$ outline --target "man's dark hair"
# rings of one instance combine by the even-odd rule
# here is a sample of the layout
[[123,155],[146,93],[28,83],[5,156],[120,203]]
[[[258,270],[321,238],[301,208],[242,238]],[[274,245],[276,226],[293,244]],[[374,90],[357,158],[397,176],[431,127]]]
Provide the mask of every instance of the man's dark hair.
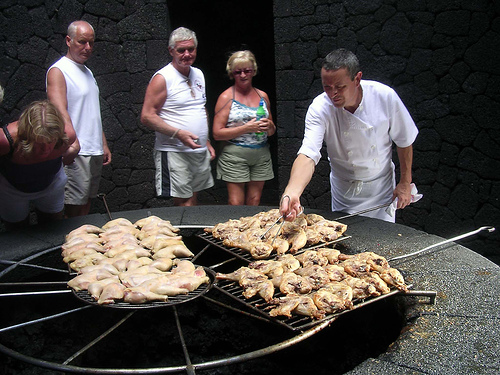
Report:
[[323,62],[322,67],[326,70],[336,70],[346,68],[352,81],[360,70],[359,60],[354,53],[345,49],[341,48],[333,51],[328,54]]

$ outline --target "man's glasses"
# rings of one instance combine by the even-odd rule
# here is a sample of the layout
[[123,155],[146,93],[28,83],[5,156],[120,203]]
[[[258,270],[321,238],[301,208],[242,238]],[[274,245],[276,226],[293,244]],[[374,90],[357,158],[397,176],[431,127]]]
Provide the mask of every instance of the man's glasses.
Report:
[[241,75],[242,73],[246,73],[244,74],[248,75],[254,72],[254,69],[243,69],[241,70],[237,70],[233,71],[233,75]]
[[181,47],[176,49],[176,52],[182,55],[183,54],[187,51],[190,53],[193,53],[195,51],[195,47],[189,47],[185,48]]

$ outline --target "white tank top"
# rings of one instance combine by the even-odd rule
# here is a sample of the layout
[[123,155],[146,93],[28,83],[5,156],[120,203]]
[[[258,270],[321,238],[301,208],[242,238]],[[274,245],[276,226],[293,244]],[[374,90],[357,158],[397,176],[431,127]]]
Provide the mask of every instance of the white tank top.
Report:
[[79,155],[103,155],[102,125],[99,98],[99,90],[93,74],[85,65],[77,63],[64,56],[51,66],[48,71],[56,66],[65,76],[67,94],[68,112],[80,143],[80,150]]
[[170,63],[155,74],[159,74],[163,76],[166,82],[167,94],[167,98],[158,115],[168,124],[176,128],[188,130],[198,136],[203,147],[195,149],[186,146],[176,138],[172,139],[170,136],[156,132],[155,150],[163,151],[192,152],[206,152],[206,145],[208,138],[208,121],[205,107],[206,103],[205,83],[204,76],[201,70],[193,67],[190,68],[189,78],[183,75]]

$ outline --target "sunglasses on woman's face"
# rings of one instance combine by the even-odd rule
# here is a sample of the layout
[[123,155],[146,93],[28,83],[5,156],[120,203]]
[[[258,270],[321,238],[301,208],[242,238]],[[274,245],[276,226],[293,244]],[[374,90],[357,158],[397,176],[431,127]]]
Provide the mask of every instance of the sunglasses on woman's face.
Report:
[[254,70],[252,69],[240,69],[242,70],[237,70],[233,71],[233,75],[240,75],[244,73],[245,75],[249,75],[249,74],[253,73]]

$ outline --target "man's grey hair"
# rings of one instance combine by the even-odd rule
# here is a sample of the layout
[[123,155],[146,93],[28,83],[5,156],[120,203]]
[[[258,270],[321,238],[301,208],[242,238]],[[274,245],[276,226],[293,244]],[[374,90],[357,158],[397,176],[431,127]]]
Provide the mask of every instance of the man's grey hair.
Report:
[[352,81],[355,77],[360,70],[360,66],[359,61],[355,54],[348,50],[342,48],[333,51],[328,54],[323,62],[322,67],[326,70],[336,70],[346,68]]
[[169,41],[169,48],[174,48],[176,43],[182,41],[193,40],[194,42],[195,47],[197,47],[198,43],[197,39],[196,34],[195,32],[187,28],[183,27],[180,27],[176,29],[170,34]]
[[89,25],[95,36],[95,31],[92,25],[86,21],[80,20],[76,20],[78,21],[73,21],[68,27],[67,31],[67,35],[72,39],[75,38],[77,32],[78,26],[79,26],[84,23]]

